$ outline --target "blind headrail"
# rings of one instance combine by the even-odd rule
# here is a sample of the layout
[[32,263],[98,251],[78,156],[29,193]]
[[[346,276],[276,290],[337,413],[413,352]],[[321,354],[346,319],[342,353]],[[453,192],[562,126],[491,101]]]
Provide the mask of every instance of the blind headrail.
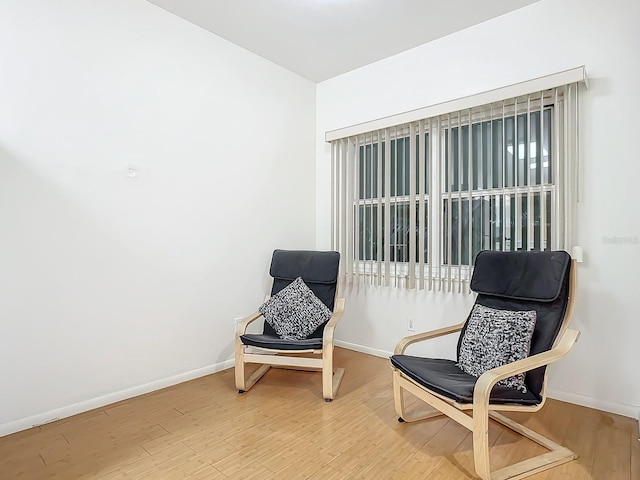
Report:
[[329,142],[343,138],[429,118],[448,113],[500,101],[554,88],[573,83],[583,83],[587,86],[587,78],[585,66],[575,68],[549,75],[453,100],[366,122],[325,132],[325,141]]

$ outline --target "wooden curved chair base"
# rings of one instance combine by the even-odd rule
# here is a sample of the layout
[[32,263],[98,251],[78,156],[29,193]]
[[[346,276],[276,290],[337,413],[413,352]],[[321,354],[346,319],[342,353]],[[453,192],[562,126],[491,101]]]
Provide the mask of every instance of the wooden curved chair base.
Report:
[[[577,454],[530,429],[493,410],[475,411],[474,415],[485,415],[521,435],[549,450],[549,452],[491,472],[488,457],[488,432],[477,432],[474,428],[474,418],[466,412],[473,409],[473,404],[459,404],[427,391],[394,369],[393,376],[395,409],[398,416],[398,420],[402,422],[416,422],[439,416],[446,415],[474,433],[473,440],[475,470],[483,480],[494,480],[521,479],[578,458]],[[434,409],[411,414],[407,412],[404,402],[404,390],[406,390],[433,407]],[[519,410],[511,406],[504,406],[507,411]],[[536,408],[528,408],[530,412]],[[502,407],[496,404],[496,408]]]
[[488,416],[503,425],[549,450],[547,453],[534,457],[495,471],[490,473],[490,479],[497,480],[523,478],[573,460],[579,456],[567,448],[560,445],[530,429],[496,412],[490,411]]
[[[323,396],[326,401],[330,401],[334,399],[344,375],[344,368],[333,368],[333,354],[334,346],[333,341],[334,329],[344,310],[345,298],[337,298],[334,313],[324,329],[322,349],[289,350],[280,350],[255,347],[249,347],[241,342],[241,337],[246,331],[248,325],[262,316],[259,312],[254,313],[238,324],[236,333],[235,346],[235,383],[239,393],[244,393],[254,386],[267,372],[271,367],[313,371],[318,371],[322,373]],[[250,363],[262,365],[247,378],[245,371],[245,365]],[[257,350],[265,353],[257,354],[252,351]]]
[[[236,387],[241,394],[251,389],[272,367],[294,370],[314,371],[322,373],[323,397],[326,401],[334,400],[345,372],[344,368],[333,369],[331,354],[329,359],[323,350],[307,352],[313,354],[322,354],[326,356],[319,358],[315,358],[307,356],[285,356],[277,353],[269,354],[244,353],[244,346],[237,347],[241,353],[237,356],[235,369]],[[262,365],[246,379],[245,368],[246,363],[254,363]],[[282,352],[290,354],[294,352]]]

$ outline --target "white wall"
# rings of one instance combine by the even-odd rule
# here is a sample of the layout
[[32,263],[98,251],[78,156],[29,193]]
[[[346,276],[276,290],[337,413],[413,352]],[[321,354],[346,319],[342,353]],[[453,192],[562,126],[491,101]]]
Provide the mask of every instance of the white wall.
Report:
[[[384,117],[586,64],[591,86],[581,100],[581,193],[578,238],[585,252],[585,261],[580,267],[579,297],[574,326],[583,331],[579,343],[569,357],[551,368],[550,389],[554,397],[636,417],[640,406],[640,380],[637,370],[640,324],[637,317],[639,289],[636,272],[640,271],[640,222],[637,183],[640,173],[637,151],[640,63],[638,55],[640,4],[637,0],[602,2],[595,0],[543,0],[525,8],[319,84],[317,89],[316,132],[317,160],[316,172],[317,244],[321,249],[330,246],[330,150],[324,139],[325,131]],[[405,292],[369,287],[349,294],[346,311],[338,332],[339,339],[375,353],[390,352],[399,338],[405,335],[406,316],[416,316],[418,331],[460,321],[468,310],[472,298],[426,292]],[[605,237],[632,237],[633,244],[606,243]],[[444,345],[438,345],[434,353],[444,351]]]
[[[255,310],[269,285],[267,270],[273,248],[313,248],[315,244],[315,85],[142,0],[0,0],[0,435],[231,365],[234,317]],[[136,178],[127,177],[127,164],[139,170]]]

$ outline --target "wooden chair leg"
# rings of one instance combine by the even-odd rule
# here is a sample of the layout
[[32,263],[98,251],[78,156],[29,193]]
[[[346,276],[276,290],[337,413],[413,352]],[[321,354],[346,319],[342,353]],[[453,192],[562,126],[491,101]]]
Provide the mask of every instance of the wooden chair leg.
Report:
[[486,405],[474,405],[473,412],[473,443],[475,470],[479,477],[484,480],[491,480],[489,450],[488,427],[488,410]]
[[234,368],[235,372],[235,380],[236,388],[239,392],[243,392],[247,390],[246,384],[245,373],[245,364],[243,360],[242,349],[245,347],[241,346],[239,348],[236,344],[235,359],[235,364]]
[[401,375],[397,370],[393,370],[393,380],[394,402],[395,410],[398,417],[398,421],[403,422],[415,422],[435,417],[444,415],[444,413],[432,407],[429,409],[421,409],[417,412],[411,415],[407,411],[405,405],[405,400],[404,396],[405,390],[402,385],[402,379]]
[[236,347],[235,358],[235,381],[236,387],[239,393],[243,393],[247,391],[270,369],[271,365],[261,365],[247,380],[246,375],[246,365],[244,361],[244,346]]
[[333,348],[326,348],[323,350],[322,365],[322,373],[323,395],[324,399],[328,402],[334,399],[341,382],[344,375],[344,368],[338,368],[334,373],[333,368]]
[[537,456],[500,469],[491,473],[491,480],[504,480],[514,478],[524,478],[537,473],[576,459],[578,455],[569,449],[560,445],[530,429],[518,423],[499,413],[491,411],[488,415],[496,421],[549,450],[549,452]]
[[[528,477],[529,476],[570,461],[577,458],[577,454],[566,448],[497,412],[490,412],[485,405],[475,406],[473,413],[473,444],[475,469],[478,476],[484,480],[503,480]],[[535,442],[549,450],[549,452],[508,466],[495,471],[491,472],[490,465],[488,434],[488,424],[489,416],[493,419],[517,433]]]
[[326,370],[332,375],[326,375],[330,377],[329,380],[325,379],[325,375],[323,370],[323,396],[327,402],[328,402],[334,399],[337,393],[337,391],[340,385],[345,372],[345,368],[337,368],[332,374],[331,370]]
[[246,391],[253,387],[257,381],[264,376],[271,367],[271,365],[261,365],[246,381],[244,391]]
[[395,410],[399,421],[405,421],[405,417],[406,415],[405,411],[404,394],[404,390],[400,385],[400,377],[395,370],[393,373],[393,384],[394,400]]

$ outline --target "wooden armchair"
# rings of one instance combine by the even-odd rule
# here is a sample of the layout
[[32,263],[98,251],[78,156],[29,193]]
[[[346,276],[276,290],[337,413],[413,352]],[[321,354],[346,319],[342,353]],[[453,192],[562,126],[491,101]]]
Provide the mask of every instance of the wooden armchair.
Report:
[[[392,357],[393,381],[395,408],[401,422],[412,422],[444,414],[473,432],[473,443],[475,471],[484,480],[494,479],[522,478],[577,458],[575,453],[503,415],[498,411],[534,412],[543,407],[545,400],[547,365],[563,357],[571,350],[579,335],[579,331],[568,329],[576,292],[576,269],[567,252],[500,252],[484,251],[477,256],[470,288],[477,293],[474,309],[466,321],[456,325],[406,337],[399,342]],[[464,339],[478,305],[492,309],[524,314],[535,310],[535,324],[532,328],[529,356],[489,369],[477,377],[459,369]],[[492,472],[490,466],[488,431],[489,417],[548,449],[547,453]],[[410,344],[461,331],[458,343],[458,361],[417,357],[404,354]],[[413,415],[405,411],[404,398],[405,389],[435,409],[425,413]],[[524,388],[518,389],[500,384],[516,375],[524,373]],[[508,336],[501,345],[510,344]]]
[[[235,339],[235,383],[240,394],[248,390],[274,366],[322,372],[323,398],[328,402],[334,399],[344,374],[344,368],[333,369],[334,330],[343,313],[345,303],[343,298],[337,298],[337,285],[339,262],[340,257],[338,252],[294,251],[274,250],[269,274],[274,278],[271,294],[272,297],[293,282],[296,278],[301,277],[304,282],[332,313],[331,317],[314,331],[306,339],[298,340],[281,338],[268,322],[264,322],[263,332],[259,334],[247,334],[247,327],[263,315],[259,312],[255,312],[237,325]],[[246,378],[245,366],[250,363],[262,364],[250,377]],[[253,352],[258,349],[260,353]]]

